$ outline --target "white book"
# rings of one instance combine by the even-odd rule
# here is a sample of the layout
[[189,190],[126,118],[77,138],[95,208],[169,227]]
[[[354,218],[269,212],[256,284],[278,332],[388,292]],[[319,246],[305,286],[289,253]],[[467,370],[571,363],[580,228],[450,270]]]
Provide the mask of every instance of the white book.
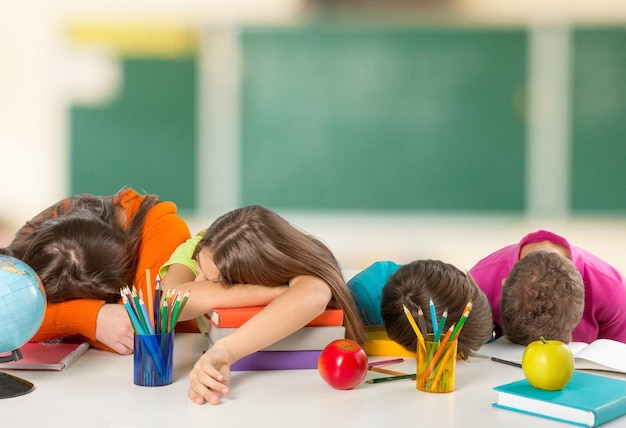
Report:
[[[306,326],[288,336],[261,350],[264,351],[285,351],[300,350],[304,351],[311,350],[322,350],[333,340],[345,338],[345,326]],[[211,325],[207,334],[210,344],[214,343],[221,338],[233,333],[237,328],[221,328]]]
[[[575,362],[575,369],[581,369],[609,371],[621,373],[626,373],[626,344],[618,341],[607,339],[598,339],[589,344],[582,342],[570,342],[568,346],[572,352]],[[484,345],[473,355],[479,357],[496,358],[505,361],[521,364],[523,354],[526,347],[522,345],[512,343],[506,337],[502,337],[492,342]]]

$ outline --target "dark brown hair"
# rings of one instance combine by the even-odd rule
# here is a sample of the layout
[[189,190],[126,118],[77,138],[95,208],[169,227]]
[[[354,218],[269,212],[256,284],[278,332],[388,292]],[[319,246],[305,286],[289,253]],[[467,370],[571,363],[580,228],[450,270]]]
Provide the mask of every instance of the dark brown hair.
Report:
[[344,310],[344,324],[346,328],[346,337],[362,343],[365,338],[365,331],[351,294],[344,280],[337,260],[328,247],[316,238],[298,229],[276,213],[259,205],[250,205],[230,212],[220,217],[207,229],[205,234],[198,244],[193,255],[195,260],[200,250],[207,249],[212,253],[213,261],[220,273],[219,281],[224,284],[254,284],[271,286],[286,285],[292,278],[302,275],[311,275],[322,279],[331,287],[332,295],[331,304]]
[[581,319],[584,307],[584,287],[581,275],[570,260],[554,252],[536,251],[530,253],[516,263],[504,283],[500,301],[503,334],[507,336],[512,342],[525,345],[540,338],[563,341],[568,344],[572,339],[572,331]]
[[19,258],[35,270],[41,279],[49,302],[59,302],[73,299],[88,298],[113,302],[119,300],[119,291],[121,286],[132,283],[134,275],[130,267],[131,258],[126,253],[126,236],[122,230],[94,217],[72,215],[44,221],[39,228],[10,246],[13,256]]
[[464,273],[453,265],[437,260],[418,260],[401,266],[389,279],[382,291],[381,306],[381,313],[388,336],[409,350],[415,352],[417,344],[416,335],[406,317],[402,305],[406,306],[417,321],[418,317],[418,306],[422,309],[428,330],[426,334],[433,333],[429,305],[431,297],[435,306],[438,319],[447,308],[448,316],[444,326],[444,332],[460,319],[468,302],[472,300],[472,309],[459,334],[457,350],[460,356],[467,358],[471,352],[477,350],[493,336],[493,320],[488,300],[469,275]]
[[139,259],[139,250],[145,217],[152,206],[159,202],[155,196],[146,196],[128,226],[118,224],[115,208],[112,202],[114,197],[103,197],[90,194],[80,194],[66,199],[48,208],[29,221],[17,232],[15,237],[8,247],[0,250],[0,253],[11,255],[23,261],[34,269],[41,278],[49,302],[60,302],[73,299],[86,298],[115,302],[119,300],[119,291],[122,286],[132,284]]

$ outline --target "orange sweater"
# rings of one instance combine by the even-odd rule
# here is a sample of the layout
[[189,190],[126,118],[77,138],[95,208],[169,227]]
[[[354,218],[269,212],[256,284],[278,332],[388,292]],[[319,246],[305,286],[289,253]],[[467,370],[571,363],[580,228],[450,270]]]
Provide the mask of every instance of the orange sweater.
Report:
[[[135,274],[135,285],[143,290],[145,296],[147,292],[146,269],[150,269],[152,286],[159,270],[179,244],[183,243],[191,236],[187,225],[176,213],[176,205],[171,202],[161,202],[154,206],[148,213],[145,219],[139,251],[139,258],[137,270]],[[95,340],[96,321],[99,309],[104,305],[104,301],[89,299],[78,299],[59,303],[48,304],[42,324],[36,334],[30,341],[36,341],[70,335],[80,335],[97,348],[111,350]],[[123,207],[127,214],[127,226],[129,225],[141,202],[146,197],[129,188],[120,192],[113,197],[113,203]],[[177,326],[177,331],[194,331],[194,324]],[[60,206],[67,206],[67,202],[62,201]],[[53,209],[53,216],[58,212]]]

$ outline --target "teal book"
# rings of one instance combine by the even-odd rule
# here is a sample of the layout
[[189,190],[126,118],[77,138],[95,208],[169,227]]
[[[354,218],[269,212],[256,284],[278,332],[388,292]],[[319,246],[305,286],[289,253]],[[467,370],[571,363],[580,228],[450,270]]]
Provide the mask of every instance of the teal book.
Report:
[[626,381],[593,374],[575,371],[572,378],[566,387],[559,391],[547,391],[535,388],[528,383],[526,379],[521,380],[495,387],[497,394],[497,400],[492,406],[556,420],[580,426],[595,427],[626,414]]

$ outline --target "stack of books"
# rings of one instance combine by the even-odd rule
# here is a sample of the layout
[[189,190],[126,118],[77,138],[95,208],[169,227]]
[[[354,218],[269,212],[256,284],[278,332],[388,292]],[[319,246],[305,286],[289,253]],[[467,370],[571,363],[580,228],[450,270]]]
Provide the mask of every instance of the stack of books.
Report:
[[[306,326],[286,337],[263,349],[240,359],[231,366],[232,371],[259,370],[317,369],[318,360],[322,350],[333,340],[345,338],[345,327],[343,326],[344,314],[341,309],[326,309],[323,313],[309,322]],[[213,310],[209,319],[211,325],[207,334],[209,347],[219,339],[226,336],[234,331],[258,312],[265,306],[254,306],[252,307],[228,308],[217,308]]]

